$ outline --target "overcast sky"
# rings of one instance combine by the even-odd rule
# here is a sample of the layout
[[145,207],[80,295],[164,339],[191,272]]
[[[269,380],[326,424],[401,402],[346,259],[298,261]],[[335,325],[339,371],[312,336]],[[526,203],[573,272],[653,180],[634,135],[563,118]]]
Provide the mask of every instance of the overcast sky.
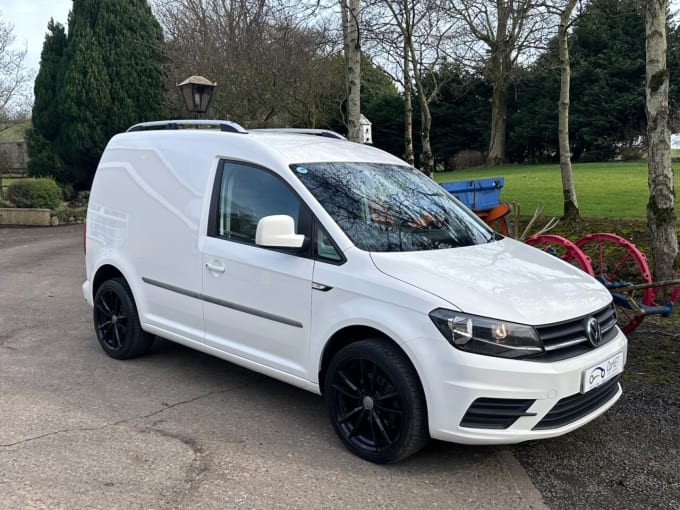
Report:
[[[32,68],[37,72],[39,64],[40,55],[48,21],[52,18],[65,25],[67,24],[68,13],[72,5],[72,0],[0,0],[0,11],[4,20],[11,22],[14,26],[14,33],[16,37],[15,48],[24,48],[28,49],[27,61],[28,67]],[[670,0],[671,10],[675,11],[680,5],[680,0]]]
[[0,0],[0,10],[4,21],[14,24],[15,49],[28,49],[27,60],[28,67],[32,68],[37,71],[39,64],[42,47],[47,29],[47,23],[51,18],[66,25],[69,11],[72,5],[72,0]]

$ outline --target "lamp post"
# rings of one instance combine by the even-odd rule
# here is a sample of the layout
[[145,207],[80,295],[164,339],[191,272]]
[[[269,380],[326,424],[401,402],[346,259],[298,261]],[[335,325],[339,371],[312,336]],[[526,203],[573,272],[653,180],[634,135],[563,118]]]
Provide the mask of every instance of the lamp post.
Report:
[[194,112],[196,118],[207,111],[215,89],[217,84],[201,76],[192,76],[177,85],[184,100],[187,108],[190,112]]

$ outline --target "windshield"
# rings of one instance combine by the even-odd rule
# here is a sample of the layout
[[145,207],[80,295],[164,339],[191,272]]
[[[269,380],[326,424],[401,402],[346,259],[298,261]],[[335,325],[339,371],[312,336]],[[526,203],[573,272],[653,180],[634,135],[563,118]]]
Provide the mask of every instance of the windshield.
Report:
[[452,198],[450,194],[420,172],[410,167],[389,164],[332,162],[291,165],[292,170],[316,198],[357,247],[366,251],[387,252],[444,249],[485,243],[495,239],[494,234],[487,228],[469,211]]

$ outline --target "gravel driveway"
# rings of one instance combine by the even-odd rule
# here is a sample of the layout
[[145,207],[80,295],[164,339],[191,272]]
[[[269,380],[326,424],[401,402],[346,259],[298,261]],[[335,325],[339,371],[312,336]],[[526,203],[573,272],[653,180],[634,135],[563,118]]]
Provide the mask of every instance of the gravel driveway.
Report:
[[514,458],[518,458],[547,503],[553,509],[680,509],[680,338],[680,319],[648,320],[632,335],[622,398],[604,417],[565,437],[508,447],[467,447],[435,442],[419,454],[396,466],[374,466],[354,458],[341,447],[328,426],[319,397],[168,342],[159,342],[150,355],[124,364],[107,359],[95,343],[87,307],[78,288],[83,277],[81,227],[0,232],[0,509],[29,508],[409,508],[542,508],[540,497]]
[[513,447],[514,454],[526,469],[548,505],[554,509],[582,509],[586,508],[609,509],[680,509],[680,338],[675,334],[680,331],[677,318],[655,320],[648,318],[635,332],[629,335],[629,356],[622,383],[624,394],[618,403],[606,414],[587,426],[571,434],[556,439],[523,444]]

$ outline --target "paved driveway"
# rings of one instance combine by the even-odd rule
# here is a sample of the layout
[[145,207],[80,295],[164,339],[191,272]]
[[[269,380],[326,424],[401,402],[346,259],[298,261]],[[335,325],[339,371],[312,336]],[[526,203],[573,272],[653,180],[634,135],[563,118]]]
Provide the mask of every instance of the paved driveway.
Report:
[[433,441],[425,451],[395,466],[376,466],[353,457],[338,442],[327,421],[321,398],[217,359],[159,339],[149,356],[125,362],[108,359],[95,341],[90,312],[79,289],[84,277],[81,226],[46,229],[0,229],[0,509],[35,508],[131,509],[182,508],[366,508],[461,508],[543,508],[542,498],[508,448],[466,447]]

